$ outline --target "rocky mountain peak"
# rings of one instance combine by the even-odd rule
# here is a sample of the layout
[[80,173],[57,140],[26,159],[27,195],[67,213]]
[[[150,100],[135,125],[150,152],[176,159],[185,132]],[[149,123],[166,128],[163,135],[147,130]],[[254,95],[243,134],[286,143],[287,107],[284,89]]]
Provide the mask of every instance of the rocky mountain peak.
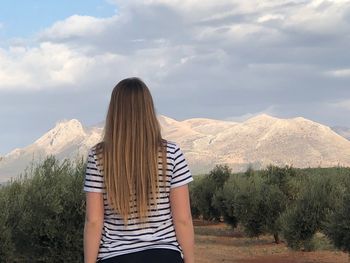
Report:
[[56,152],[68,143],[77,139],[82,138],[86,136],[86,134],[82,125],[77,119],[73,119],[69,120],[64,120],[57,122],[54,128],[50,130],[37,140],[33,143],[39,146],[48,149],[48,152]]

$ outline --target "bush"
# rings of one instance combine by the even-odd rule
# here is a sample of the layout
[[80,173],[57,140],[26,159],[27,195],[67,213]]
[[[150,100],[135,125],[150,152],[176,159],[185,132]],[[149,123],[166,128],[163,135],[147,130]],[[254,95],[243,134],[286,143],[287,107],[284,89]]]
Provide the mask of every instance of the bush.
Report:
[[283,235],[287,241],[289,247],[293,249],[302,249],[309,250],[313,247],[310,243],[313,239],[315,233],[322,230],[322,226],[327,214],[334,209],[334,203],[340,186],[337,182],[338,179],[330,176],[317,176],[316,175],[305,180],[305,184],[302,193],[296,202],[291,205],[281,217]]
[[[61,262],[63,257],[68,262],[83,262],[83,235],[85,208],[85,196],[82,189],[85,169],[85,164],[82,160],[77,162],[75,165],[68,160],[64,160],[61,164],[54,156],[50,156],[42,163],[37,165],[30,173],[26,173],[23,178],[18,179],[1,189],[2,194],[11,202],[6,207],[5,227],[7,226],[6,237],[12,240],[7,244],[11,244],[12,248],[6,249],[9,253],[3,257],[5,262]],[[16,256],[16,258],[12,258],[12,250]]]
[[[276,185],[287,198],[290,202],[294,201],[296,197],[296,196],[300,189],[300,185],[295,185],[293,179],[297,177],[297,170],[291,166],[286,165],[285,167],[280,167],[272,165],[270,165],[264,170],[263,171],[262,176],[266,179],[266,183],[270,185]],[[298,179],[296,180],[300,182],[300,178],[296,178]]]
[[6,195],[4,190],[0,191],[0,205],[1,209],[0,218],[0,262],[2,262],[2,259],[8,261],[8,262],[13,260],[13,253],[14,248],[12,243],[11,230],[8,224],[9,224],[10,221],[8,219],[9,215],[8,213],[9,201]]
[[190,189],[191,203],[192,201],[191,207],[192,211],[194,211],[196,215],[202,215],[203,219],[210,220],[219,220],[221,216],[220,210],[213,204],[213,199],[216,192],[221,191],[224,184],[229,177],[231,173],[231,169],[226,165],[216,165],[210,172],[209,174],[202,177],[196,180],[196,181]]
[[232,177],[228,179],[228,180],[220,191],[216,191],[214,195],[213,194],[212,204],[219,212],[222,216],[225,222],[231,226],[233,228],[237,227],[238,221],[238,219],[235,214],[234,209],[234,192],[235,186],[233,182],[233,177]]
[[[271,166],[262,171],[249,170],[245,173],[231,175],[231,170],[226,166],[217,165],[209,174],[202,177],[196,177],[190,188],[191,208],[194,217],[201,215],[206,219],[215,220],[222,218],[234,228],[240,222],[245,228],[245,232],[250,236],[257,236],[267,233],[273,234],[277,243],[279,239],[278,235],[281,231],[289,246],[296,249],[312,250],[319,246],[320,239],[315,237],[315,233],[322,232],[340,249],[349,251],[350,237],[350,193],[350,168],[305,169],[299,170],[289,167],[282,168]],[[26,170],[23,176],[0,188],[0,262],[62,262],[62,257],[68,262],[83,262],[83,236],[85,205],[85,195],[82,189],[86,164],[81,160],[74,162],[67,160],[60,162],[50,155],[41,163],[30,169]]]
[[233,182],[233,189],[231,189],[231,193],[233,193],[233,197],[229,198],[234,201],[232,202],[234,214],[237,218],[240,223],[244,226],[244,229],[247,235],[252,237],[254,236],[258,236],[264,233],[264,224],[265,220],[264,215],[264,208],[262,205],[261,191],[260,190],[262,186],[263,182],[262,178],[256,175],[248,177],[236,176]]
[[230,168],[226,165],[216,165],[210,172],[208,176],[208,179],[212,182],[214,186],[216,191],[221,189],[232,173],[232,169]]
[[200,189],[202,182],[201,183],[202,178],[198,176],[196,177],[195,177],[193,182],[190,184],[189,185],[190,203],[191,213],[193,218],[198,218],[201,214],[200,210],[199,209],[200,206],[198,200],[199,193],[197,192],[201,190]]
[[261,215],[260,216],[264,218],[264,231],[273,235],[276,244],[280,242],[279,234],[281,230],[280,215],[285,211],[287,203],[287,197],[281,190],[277,185],[271,185],[265,182],[262,186],[260,190],[261,202],[262,211],[260,211]]
[[324,232],[337,248],[350,253],[350,194],[346,193],[342,199],[341,203],[337,207],[335,210],[330,213],[325,221],[324,228]]
[[280,225],[278,220],[281,213],[285,210],[287,199],[285,194],[280,189],[278,184],[272,184],[270,178],[266,176],[261,176],[261,173],[248,170],[243,174],[236,174],[229,179],[225,184],[222,191],[217,192],[214,196],[214,205],[219,209],[225,220],[229,224],[233,227],[237,227],[238,221],[242,224],[247,235],[252,237],[256,237],[262,234],[269,233],[273,234],[276,243],[279,243],[279,237]]

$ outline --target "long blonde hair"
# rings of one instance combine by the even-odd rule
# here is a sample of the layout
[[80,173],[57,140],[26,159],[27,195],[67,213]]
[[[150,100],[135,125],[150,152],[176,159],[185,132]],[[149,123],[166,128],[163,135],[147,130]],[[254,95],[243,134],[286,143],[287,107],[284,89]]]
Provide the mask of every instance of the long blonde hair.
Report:
[[119,82],[114,88],[112,92],[106,119],[102,141],[96,145],[97,152],[99,157],[98,161],[103,168],[103,174],[105,182],[108,203],[113,209],[123,217],[125,226],[128,221],[128,217],[132,213],[136,214],[140,222],[144,222],[150,210],[156,208],[157,202],[156,198],[160,188],[158,165],[159,152],[161,152],[162,162],[162,180],[165,186],[166,180],[166,140],[161,137],[161,128],[155,112],[152,96],[146,84],[140,78],[128,78]]

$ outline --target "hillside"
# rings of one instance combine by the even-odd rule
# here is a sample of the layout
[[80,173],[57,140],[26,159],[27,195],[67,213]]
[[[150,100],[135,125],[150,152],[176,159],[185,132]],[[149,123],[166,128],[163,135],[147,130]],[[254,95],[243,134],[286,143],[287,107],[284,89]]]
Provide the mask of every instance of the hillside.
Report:
[[[242,122],[236,122],[202,118],[195,118],[179,121],[163,115],[158,116],[164,138],[177,142],[184,151],[193,174],[203,173],[207,172],[217,164],[226,163],[235,171],[244,171],[250,162],[256,169],[265,167],[269,163],[280,165],[290,164],[296,167],[326,167],[339,165],[350,166],[350,141],[340,135],[327,126],[301,117],[286,119],[277,118],[266,114],[261,114]],[[76,119],[60,121],[50,130],[31,144],[23,148],[17,148],[4,156],[0,162],[0,181],[4,181],[22,171],[32,160],[39,161],[49,154],[53,154],[61,159],[65,157],[73,158],[78,155],[85,156],[89,148],[101,139],[103,122],[93,127],[85,127]]]

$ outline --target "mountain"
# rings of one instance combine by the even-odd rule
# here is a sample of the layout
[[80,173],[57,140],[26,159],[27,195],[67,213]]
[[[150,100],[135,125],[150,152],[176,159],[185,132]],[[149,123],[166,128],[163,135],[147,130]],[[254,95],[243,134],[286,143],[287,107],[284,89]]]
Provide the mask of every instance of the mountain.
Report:
[[[288,164],[297,167],[326,167],[339,165],[350,166],[350,141],[340,135],[327,126],[301,117],[283,119],[264,114],[260,114],[242,122],[236,122],[210,119],[206,118],[195,118],[179,121],[163,115],[158,116],[164,138],[177,142],[185,154],[193,174],[205,173],[212,169],[216,164],[228,164],[236,172],[245,170],[250,163],[256,169],[263,168],[270,163],[282,166]],[[5,155],[0,162],[0,182],[5,181],[21,172],[32,160],[39,161],[49,154],[55,154],[60,160],[65,157],[74,158],[78,156],[86,157],[87,150],[101,139],[103,123],[99,123],[95,126],[85,127],[76,119],[58,121],[54,128],[50,130],[32,144],[20,149],[18,148]]]
[[339,126],[334,126],[330,128],[340,135],[349,140],[350,140],[350,129],[349,127]]
[[9,178],[18,174],[26,168],[30,162],[39,162],[45,158],[48,154],[56,155],[60,160],[66,157],[73,158],[80,156],[86,157],[85,156],[89,147],[99,140],[102,132],[102,128],[96,127],[92,127],[84,128],[78,120],[74,119],[70,120],[64,120],[57,122],[54,128],[50,130],[32,144],[23,148],[17,148],[6,154],[0,162],[0,182],[9,179]]

